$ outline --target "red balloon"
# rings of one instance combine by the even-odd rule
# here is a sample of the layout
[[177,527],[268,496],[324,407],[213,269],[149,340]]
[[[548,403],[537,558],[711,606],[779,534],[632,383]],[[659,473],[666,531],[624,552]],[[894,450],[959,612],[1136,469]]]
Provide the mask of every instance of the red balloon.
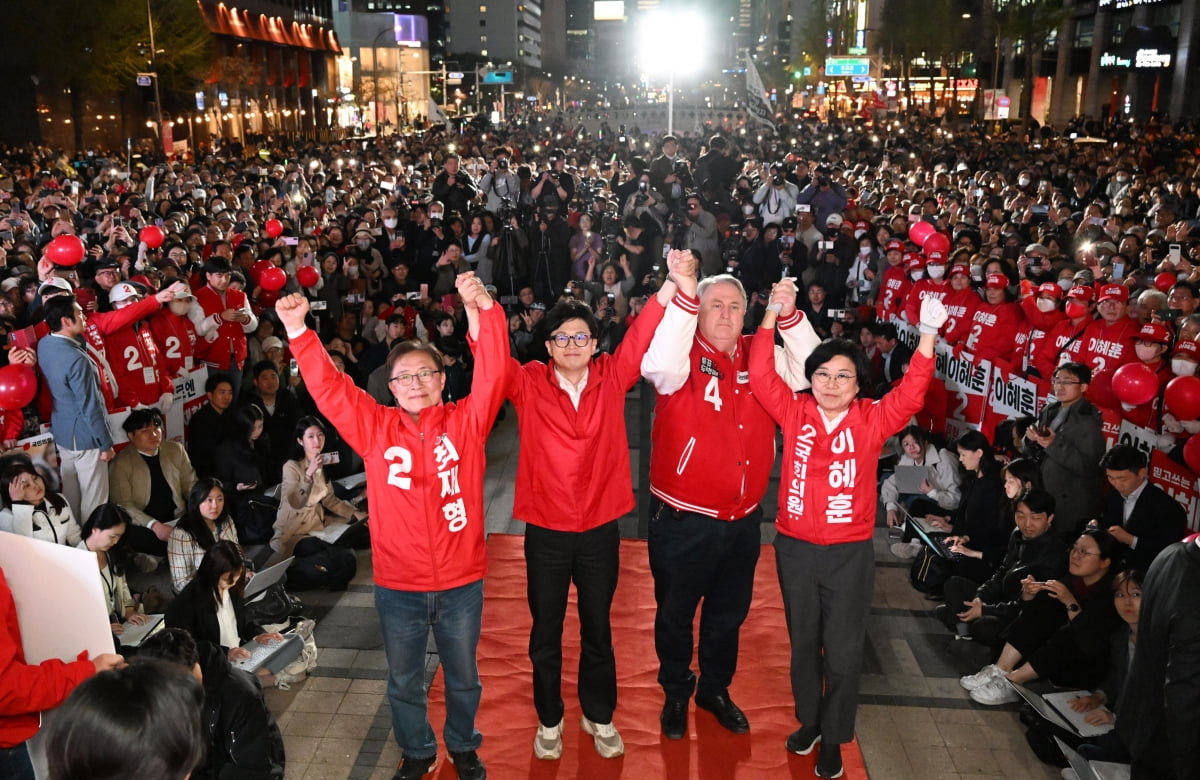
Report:
[[1157,290],[1164,292],[1168,292],[1172,286],[1176,283],[1177,279],[1175,275],[1169,272],[1164,271],[1156,275],[1154,279],[1154,285]]
[[155,225],[151,225],[141,229],[139,233],[139,240],[143,243],[150,249],[156,249],[163,245],[165,236],[161,228]]
[[1146,404],[1153,400],[1158,393],[1159,385],[1155,371],[1145,364],[1140,362],[1133,362],[1119,367],[1114,373],[1112,379],[1112,389],[1117,398],[1124,404],[1135,406]]
[[949,239],[945,234],[934,232],[929,235],[921,245],[926,255],[935,252],[949,253],[951,244]]
[[14,363],[0,369],[0,409],[7,411],[19,411],[32,402],[37,392],[37,381],[35,372],[31,366],[24,364]]
[[1086,399],[1098,407],[1110,409],[1119,409],[1121,401],[1113,392],[1113,371],[1102,371],[1093,375],[1092,379],[1085,394]]
[[273,307],[282,295],[279,291],[263,289],[259,294],[257,299],[257,303],[261,310]]
[[932,234],[936,232],[934,226],[927,222],[923,221],[913,222],[909,228],[908,234],[909,240],[919,246],[923,246],[926,239]]
[[273,266],[262,272],[259,281],[260,286],[266,291],[275,292],[283,289],[287,282],[286,272],[281,268]]
[[272,238],[277,238],[283,233],[283,224],[277,219],[270,219],[266,221],[264,228],[267,235]]
[[298,269],[296,273],[296,277],[299,284],[305,287],[312,287],[319,283],[320,279],[320,273],[314,266],[303,266]]
[[271,268],[275,267],[271,261],[265,259],[254,262],[250,270],[251,279],[256,284],[261,284],[261,278],[264,273]]
[[1169,381],[1165,388],[1164,400],[1166,409],[1179,420],[1186,421],[1200,419],[1200,377],[1192,376],[1179,376]]
[[1188,467],[1195,473],[1200,474],[1200,436],[1193,435],[1188,438],[1183,447],[1183,458]]
[[51,260],[56,266],[75,266],[86,256],[86,245],[76,236],[64,234],[55,238],[48,243],[43,252],[44,256]]

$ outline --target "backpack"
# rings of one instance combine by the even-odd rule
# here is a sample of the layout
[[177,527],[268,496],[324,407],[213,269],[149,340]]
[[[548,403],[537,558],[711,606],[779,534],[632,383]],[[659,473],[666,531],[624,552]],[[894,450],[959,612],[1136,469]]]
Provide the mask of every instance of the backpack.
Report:
[[336,546],[318,538],[310,536],[300,540],[296,545],[293,552],[295,559],[287,573],[287,589],[296,591],[324,588],[334,591],[345,590],[357,572],[357,559],[353,551],[344,547]]
[[953,572],[954,566],[953,561],[941,557],[927,546],[923,545],[920,553],[913,561],[910,571],[910,581],[914,589],[926,594],[941,597],[944,584]]

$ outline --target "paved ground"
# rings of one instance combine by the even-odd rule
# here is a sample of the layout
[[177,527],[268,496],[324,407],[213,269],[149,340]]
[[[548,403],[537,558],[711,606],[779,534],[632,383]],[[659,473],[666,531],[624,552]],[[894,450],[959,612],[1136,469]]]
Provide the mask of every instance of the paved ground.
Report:
[[[930,603],[908,585],[908,565],[891,557],[885,530],[877,530],[877,574],[857,733],[871,776],[885,780],[972,778],[1058,778],[1058,772],[1040,764],[1027,747],[1014,709],[985,708],[971,702],[956,680],[960,675],[975,671],[988,660],[972,642],[954,642],[942,626],[929,616]],[[358,778],[392,778],[400,754],[391,738],[385,697],[385,659],[372,603],[370,554],[363,551],[356,580],[345,593],[302,593],[306,605],[320,618],[316,636],[321,649],[320,664],[311,678],[287,691],[268,691],[268,700],[279,721],[287,744],[288,778],[311,780]],[[511,520],[512,486],[515,478],[517,439],[512,410],[490,438],[486,492],[488,532],[522,533],[524,524]],[[627,410],[636,490],[645,480],[643,421],[647,413],[636,390],[630,397]],[[644,537],[644,519],[635,515],[620,520],[625,537]],[[773,519],[775,486],[772,482],[765,514]],[[774,536],[769,522],[763,525],[764,544]]]

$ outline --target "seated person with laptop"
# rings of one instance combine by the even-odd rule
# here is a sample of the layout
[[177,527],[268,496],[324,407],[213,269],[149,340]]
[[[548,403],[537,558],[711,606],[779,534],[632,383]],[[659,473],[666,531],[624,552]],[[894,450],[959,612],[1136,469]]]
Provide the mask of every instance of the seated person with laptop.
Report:
[[[880,501],[886,508],[888,527],[897,527],[901,524],[900,508],[904,507],[911,515],[944,514],[957,510],[961,500],[961,474],[958,459],[947,449],[939,448],[930,441],[930,434],[919,426],[911,425],[899,433],[901,453],[895,471],[883,481],[880,490]],[[906,532],[901,542],[892,545],[892,554],[905,559],[916,558],[922,543],[913,540],[912,532]]]

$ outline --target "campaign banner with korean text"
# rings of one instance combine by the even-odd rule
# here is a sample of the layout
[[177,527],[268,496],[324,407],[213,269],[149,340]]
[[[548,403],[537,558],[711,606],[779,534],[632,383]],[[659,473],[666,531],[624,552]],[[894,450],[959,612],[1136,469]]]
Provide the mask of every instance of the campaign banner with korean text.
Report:
[[1157,485],[1179,502],[1186,509],[1189,531],[1200,531],[1200,492],[1197,488],[1196,475],[1185,466],[1172,460],[1165,452],[1155,449],[1150,454],[1149,481]]
[[947,392],[948,403],[942,431],[949,437],[956,438],[967,430],[981,430],[987,409],[987,403],[991,389],[989,380],[992,374],[992,361],[978,359],[965,353],[955,354],[955,350],[948,345],[939,343],[935,349],[935,381],[941,380]]
[[1049,402],[1054,400],[1049,381],[1039,378],[1022,376],[1014,373],[1007,368],[995,365],[992,370],[987,408],[982,431],[990,440],[994,440],[995,428],[1002,422],[1022,417],[1037,417]]

